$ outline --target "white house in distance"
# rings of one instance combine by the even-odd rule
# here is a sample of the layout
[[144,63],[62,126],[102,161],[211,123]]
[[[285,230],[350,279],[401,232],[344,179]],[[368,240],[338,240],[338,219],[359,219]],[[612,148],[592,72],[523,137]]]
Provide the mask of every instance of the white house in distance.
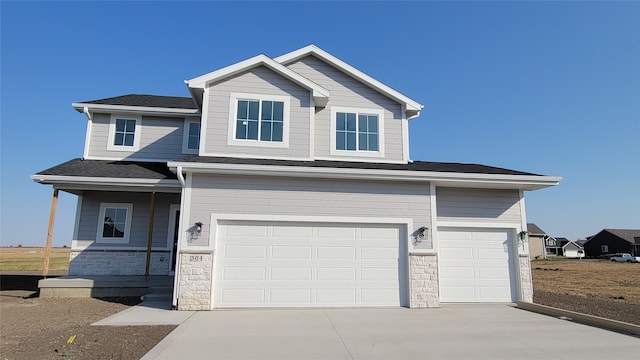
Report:
[[422,105],[313,45],[273,58],[259,55],[185,82],[191,97],[127,95],[72,104],[88,118],[84,155],[31,176],[33,180],[79,196],[68,275],[99,280],[102,275],[167,277],[173,280],[173,303],[178,309],[193,310],[246,307],[435,307],[448,302],[495,302],[532,301],[532,288],[526,232],[524,192],[559,184],[560,178],[474,164],[412,161],[409,156],[409,122],[419,117]]

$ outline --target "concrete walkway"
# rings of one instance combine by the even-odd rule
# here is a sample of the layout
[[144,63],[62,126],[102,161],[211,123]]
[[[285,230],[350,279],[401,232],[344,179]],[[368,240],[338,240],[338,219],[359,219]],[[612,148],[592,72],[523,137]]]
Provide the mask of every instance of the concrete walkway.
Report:
[[193,311],[175,311],[171,310],[171,301],[146,301],[92,324],[98,326],[124,326],[147,325],[180,325],[196,313]]
[[640,339],[522,310],[508,305],[449,305],[436,309],[326,309],[292,310],[224,310],[196,313],[170,334],[147,354],[143,359],[287,359],[520,359],[568,359],[593,360],[636,358],[640,352]]

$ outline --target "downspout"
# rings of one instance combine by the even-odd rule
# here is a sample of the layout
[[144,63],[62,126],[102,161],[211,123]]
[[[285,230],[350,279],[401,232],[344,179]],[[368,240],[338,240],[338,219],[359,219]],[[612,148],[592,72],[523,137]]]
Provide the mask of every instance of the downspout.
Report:
[[182,170],[182,166],[177,166],[176,172],[178,180],[182,187],[181,195],[180,218],[178,222],[178,243],[176,249],[176,261],[174,275],[174,279],[172,299],[172,309],[177,310],[178,304],[177,305],[178,300],[177,298],[179,282],[180,272],[180,256],[182,235],[182,231],[181,227],[182,223],[182,218],[184,215],[184,211],[183,207],[184,203],[186,182]]

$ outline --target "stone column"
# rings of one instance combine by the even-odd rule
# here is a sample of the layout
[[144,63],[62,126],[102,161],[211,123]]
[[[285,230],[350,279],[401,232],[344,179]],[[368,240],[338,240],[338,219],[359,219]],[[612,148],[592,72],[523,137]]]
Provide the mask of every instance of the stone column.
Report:
[[181,250],[180,257],[180,262],[178,286],[178,310],[210,310],[212,303],[211,295],[212,291],[213,252],[210,250],[187,250]]
[[525,254],[521,254],[518,256],[519,264],[520,283],[521,295],[521,300],[525,302],[533,302],[533,285],[532,280],[530,260],[529,255]]
[[437,255],[434,251],[433,253],[416,253],[410,254],[409,259],[410,264],[409,268],[410,284],[410,308],[431,308],[440,306],[439,299],[438,270]]

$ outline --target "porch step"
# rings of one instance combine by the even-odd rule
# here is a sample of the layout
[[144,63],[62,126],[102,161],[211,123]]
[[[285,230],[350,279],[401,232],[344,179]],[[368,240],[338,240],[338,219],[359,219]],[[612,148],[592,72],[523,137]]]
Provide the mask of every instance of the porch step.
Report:
[[156,286],[152,287],[149,287],[148,295],[149,294],[167,294],[171,295],[173,292],[173,286]]
[[150,293],[146,294],[141,297],[142,301],[147,302],[171,302],[172,300],[172,293]]

